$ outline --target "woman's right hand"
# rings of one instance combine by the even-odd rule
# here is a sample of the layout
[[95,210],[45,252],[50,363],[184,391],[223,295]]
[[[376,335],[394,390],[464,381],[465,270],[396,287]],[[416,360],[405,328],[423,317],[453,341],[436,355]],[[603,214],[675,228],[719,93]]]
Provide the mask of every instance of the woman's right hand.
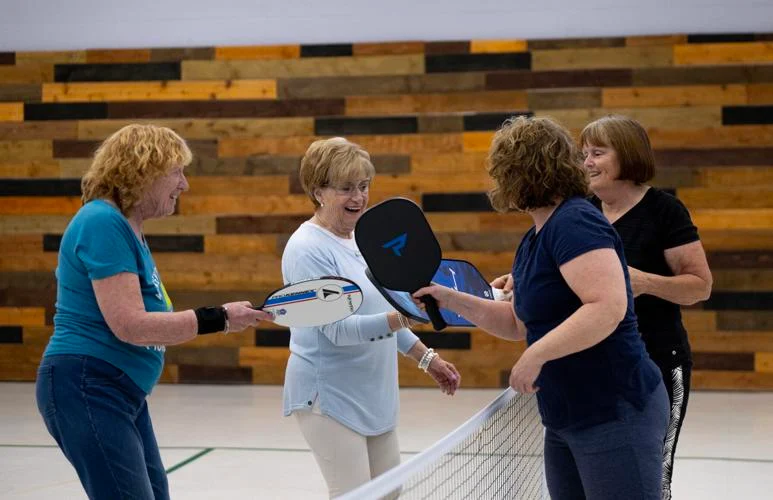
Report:
[[499,277],[493,280],[490,284],[491,288],[497,290],[501,290],[501,295],[495,292],[494,296],[495,300],[500,300],[509,301],[512,297],[513,286],[514,284],[512,274],[507,274]]
[[249,301],[242,301],[224,304],[223,306],[226,310],[228,321],[228,332],[239,332],[249,327],[254,327],[261,321],[273,321],[273,315],[265,311],[258,309],[254,309],[252,305]]
[[432,296],[436,301],[439,307],[444,309],[455,310],[452,304],[455,297],[459,292],[449,287],[434,284],[422,288],[413,293],[414,302],[420,307],[424,308],[424,304],[420,300],[421,297],[428,295]]

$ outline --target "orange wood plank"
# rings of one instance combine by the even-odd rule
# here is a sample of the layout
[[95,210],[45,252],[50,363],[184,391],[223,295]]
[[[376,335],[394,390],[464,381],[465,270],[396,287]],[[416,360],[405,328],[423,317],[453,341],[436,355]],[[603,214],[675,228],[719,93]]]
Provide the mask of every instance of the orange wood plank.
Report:
[[191,176],[187,177],[191,189],[181,196],[181,200],[191,196],[210,196],[214,195],[235,196],[259,196],[266,192],[276,196],[283,195],[289,195],[289,180],[287,176],[276,175],[272,176]]
[[466,132],[462,134],[463,138],[463,150],[465,153],[474,152],[486,152],[489,150],[491,142],[494,136],[494,132]]
[[300,57],[300,45],[276,45],[272,46],[224,46],[215,48],[215,60],[260,60],[283,59],[295,59]]
[[726,228],[722,228],[711,230],[706,230],[702,227],[699,227],[701,240],[706,251],[713,250],[773,250],[773,232],[769,229],[743,230],[735,230]]
[[204,251],[208,254],[226,254],[239,255],[266,254],[279,256],[278,242],[276,235],[240,235],[221,234],[217,235],[207,235],[204,239]]
[[754,186],[767,185],[773,185],[773,159],[771,159],[771,166],[767,167],[763,166],[753,167],[706,167],[700,170],[701,184],[706,187]]
[[16,66],[6,65],[0,65],[0,82],[7,84],[38,84],[44,82],[49,82],[53,81],[53,64],[21,63],[17,62]]
[[765,84],[749,84],[747,89],[748,99],[748,104],[753,105],[768,105],[773,104],[773,83],[767,83]]
[[22,197],[11,196],[7,197],[0,197],[0,215],[73,215],[81,208],[82,204],[80,197]]
[[41,235],[15,235],[3,234],[0,240],[0,255],[19,255],[43,252],[42,238]]
[[196,196],[187,195],[179,199],[178,204],[180,215],[201,215],[205,214],[212,215],[235,214],[253,215],[257,214],[264,215],[310,215],[314,212],[311,203],[306,195],[286,195],[282,196],[266,195],[257,196],[254,194],[250,195],[228,196],[224,195]]
[[672,65],[673,51],[671,46],[634,46],[629,47],[594,48],[576,49],[538,50],[532,51],[532,71],[605,68],[625,68],[666,67]]
[[9,215],[0,217],[0,234],[34,234],[57,233],[61,234],[71,220],[71,216],[53,216],[49,215],[43,216],[37,215],[27,216],[29,215],[19,216]]
[[764,229],[768,230],[773,229],[773,209],[700,209],[692,212],[693,221],[697,227],[707,230]]
[[0,325],[25,326],[45,326],[45,308],[39,307],[0,307]]
[[[755,352],[755,371],[763,373],[773,373],[773,352]],[[771,349],[771,347],[769,346],[766,348]]]
[[24,119],[24,103],[8,102],[2,102],[0,105],[0,122],[22,122]]
[[721,390],[768,390],[773,389],[773,373],[740,371],[714,371],[696,370],[692,372],[692,379],[691,384],[694,389]]
[[730,209],[757,208],[773,208],[773,185],[759,185],[759,186],[696,188],[681,188],[677,190],[677,195],[690,210],[705,208],[721,209],[726,208]]
[[272,80],[236,80],[234,81],[201,81],[133,82],[52,83],[43,85],[43,102],[143,101],[164,101],[175,100],[180,101],[215,100],[276,99],[276,82]]
[[470,175],[485,174],[486,153],[476,152],[472,153],[466,153],[428,154],[418,153],[411,156],[411,172],[417,175],[421,174],[432,175]]
[[602,89],[602,106],[611,108],[634,107],[700,106],[707,105],[744,105],[747,101],[746,85],[694,85],[696,86],[654,87],[630,87],[608,88]]
[[741,43],[720,43],[698,44],[682,44],[673,46],[675,65],[707,65],[765,63],[773,61],[773,42],[745,42]]
[[499,53],[524,52],[528,50],[527,44],[527,40],[519,40],[472,40],[470,43],[470,53]]
[[13,272],[20,271],[54,271],[57,264],[57,255],[54,251],[49,253],[31,254],[6,256],[8,255],[0,255],[0,271],[9,271]]

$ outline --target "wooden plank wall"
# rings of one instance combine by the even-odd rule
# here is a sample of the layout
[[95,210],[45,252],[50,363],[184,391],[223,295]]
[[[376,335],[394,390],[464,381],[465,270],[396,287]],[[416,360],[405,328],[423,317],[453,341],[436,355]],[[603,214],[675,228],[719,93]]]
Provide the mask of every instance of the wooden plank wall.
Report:
[[[448,257],[469,258],[490,278],[509,270],[515,245],[530,222],[522,216],[492,214],[484,194],[488,186],[482,163],[492,134],[505,118],[517,114],[552,115],[576,132],[590,120],[610,112],[623,113],[642,121],[651,133],[660,169],[654,184],[674,190],[690,209],[708,250],[715,279],[714,295],[704,304],[684,311],[695,351],[695,387],[718,389],[773,389],[773,35],[737,34],[524,41],[516,40],[111,50],[0,53],[0,380],[33,380],[40,355],[52,331],[57,251],[62,231],[79,205],[79,180],[97,143],[125,123],[145,121],[171,126],[189,139],[197,157],[188,170],[192,190],[181,198],[177,216],[147,224],[147,231],[164,281],[178,309],[245,298],[257,301],[280,283],[280,255],[288,235],[310,214],[310,206],[300,189],[296,171],[304,150],[314,138],[344,134],[372,152],[378,171],[371,201],[402,194],[422,203]],[[288,331],[263,328],[240,334],[204,337],[187,345],[168,349],[164,382],[281,383],[287,356]],[[474,329],[437,334],[422,330],[422,337],[462,370],[465,386],[499,387],[523,347],[496,340]],[[405,385],[429,385],[429,379],[402,359],[401,382]]]

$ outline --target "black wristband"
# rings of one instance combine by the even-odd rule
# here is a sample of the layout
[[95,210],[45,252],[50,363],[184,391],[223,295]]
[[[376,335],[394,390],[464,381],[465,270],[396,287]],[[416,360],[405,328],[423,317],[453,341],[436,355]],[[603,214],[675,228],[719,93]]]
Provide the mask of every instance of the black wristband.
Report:
[[224,331],[226,326],[226,313],[224,307],[202,307],[194,310],[198,324],[198,334],[206,334]]

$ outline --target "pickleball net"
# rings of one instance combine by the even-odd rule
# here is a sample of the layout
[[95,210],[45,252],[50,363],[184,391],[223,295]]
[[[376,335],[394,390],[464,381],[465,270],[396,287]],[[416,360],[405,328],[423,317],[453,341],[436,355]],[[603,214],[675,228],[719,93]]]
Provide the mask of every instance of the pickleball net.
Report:
[[544,432],[534,395],[523,395],[507,389],[488,405],[455,430],[430,447],[393,469],[337,499],[342,500],[391,498],[410,499],[478,499],[493,500],[504,499],[533,500],[549,498],[544,480],[544,461],[543,452]]

